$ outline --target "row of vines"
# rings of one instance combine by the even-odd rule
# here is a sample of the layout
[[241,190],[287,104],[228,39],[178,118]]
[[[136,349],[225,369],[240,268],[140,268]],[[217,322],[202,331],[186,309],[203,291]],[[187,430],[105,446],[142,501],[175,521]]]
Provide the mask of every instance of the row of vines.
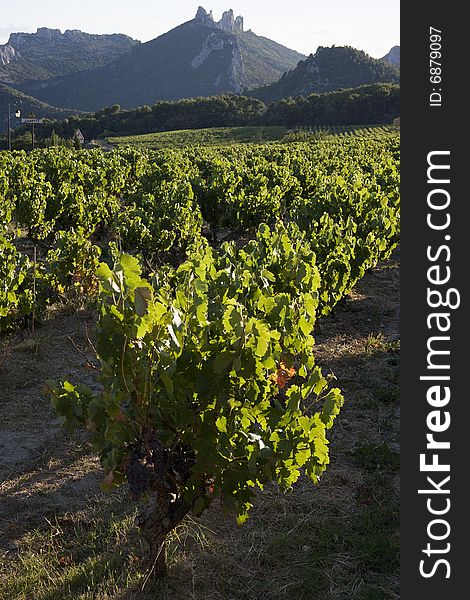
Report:
[[[215,246],[225,239],[249,239],[262,222],[270,226],[282,222],[293,238],[304,235],[322,268],[321,311],[325,315],[363,274],[396,244],[398,227],[398,144],[396,136],[391,135],[379,140],[330,141],[311,145],[234,146],[216,150],[198,150],[155,152],[127,149],[109,153],[54,150],[25,153],[0,154],[0,272],[3,285],[0,291],[0,331],[35,311],[39,316],[49,304],[65,299],[68,294],[91,295],[96,291],[94,273],[100,257],[110,264],[117,250],[140,255],[149,272],[156,266],[180,263],[191,244],[206,236]],[[33,245],[38,251],[38,260],[33,260]]]

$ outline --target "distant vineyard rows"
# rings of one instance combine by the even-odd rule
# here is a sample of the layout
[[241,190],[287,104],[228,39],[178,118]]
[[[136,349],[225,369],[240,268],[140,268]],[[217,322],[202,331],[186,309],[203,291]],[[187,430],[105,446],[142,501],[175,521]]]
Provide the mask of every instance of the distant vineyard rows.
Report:
[[304,127],[289,131],[287,127],[265,126],[254,126],[183,130],[127,136],[111,137],[107,138],[108,142],[118,147],[125,147],[148,148],[156,150],[168,148],[183,148],[190,145],[217,146],[239,143],[254,143],[304,141],[330,136],[348,136],[371,137],[379,140],[397,132],[397,128],[393,126],[363,125],[357,126],[326,126]]

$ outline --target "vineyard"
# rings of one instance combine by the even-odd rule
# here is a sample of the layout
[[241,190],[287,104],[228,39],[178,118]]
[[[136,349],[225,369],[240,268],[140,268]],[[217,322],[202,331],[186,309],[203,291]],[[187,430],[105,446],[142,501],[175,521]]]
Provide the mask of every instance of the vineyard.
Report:
[[[213,150],[192,150],[157,153],[127,149],[110,153],[55,150],[0,155],[1,228],[0,265],[4,287],[0,296],[0,330],[21,319],[40,315],[50,304],[78,294],[82,300],[96,292],[95,272],[101,256],[109,265],[119,251],[139,254],[151,271],[166,264],[176,266],[208,240],[216,248],[225,240],[233,240],[228,246],[221,246],[211,261],[241,251],[240,240],[249,240],[248,251],[263,255],[267,270],[278,253],[263,240],[273,239],[265,226],[304,250],[305,258],[293,249],[296,259],[319,270],[318,313],[327,314],[377,260],[388,257],[398,241],[398,138],[391,133],[381,139],[325,142],[317,145],[278,145],[251,147],[236,146]],[[30,254],[33,246],[36,253],[36,261]],[[289,284],[288,288],[294,290],[297,284]]]
[[165,574],[167,542],[188,514],[199,516],[216,501],[244,524],[261,490],[273,484],[284,493],[298,485],[304,474],[317,484],[329,463],[329,432],[344,403],[341,378],[325,372],[316,355],[315,337],[368,272],[391,257],[399,242],[399,140],[397,132],[387,128],[350,131],[342,130],[313,143],[281,143],[159,150],[127,147],[108,152],[55,149],[31,152],[0,153],[0,331],[6,337],[19,330],[38,331],[59,307],[91,311],[98,321],[93,333],[93,355],[86,358],[87,369],[97,373],[97,384],[67,376],[45,383],[45,395],[70,430],[88,430],[104,471],[102,489],[111,491],[126,481],[132,499],[139,504],[137,519],[154,577]]
[[121,147],[131,146],[138,148],[147,148],[157,150],[168,148],[183,148],[190,145],[218,146],[230,144],[247,143],[259,143],[271,141],[278,141],[287,133],[287,128],[282,126],[245,126],[241,127],[227,127],[171,131],[128,136],[107,137],[107,141],[114,146]]
[[396,132],[396,128],[392,126],[373,125],[369,126],[328,126],[302,127],[294,131],[288,131],[288,127],[280,126],[255,126],[233,127],[171,131],[130,136],[108,137],[107,142],[118,147],[125,147],[148,148],[156,150],[168,148],[182,148],[192,145],[219,146],[228,144],[251,143],[260,143],[286,141],[304,141],[300,139],[294,139],[305,137],[307,142],[309,137],[316,138],[320,136],[327,137],[341,137],[354,136],[379,138],[389,133]]
[[340,137],[357,136],[363,138],[372,138],[379,139],[389,134],[397,133],[397,127],[393,125],[372,125],[368,126],[364,125],[349,126],[339,125],[334,126],[329,126],[301,127],[300,131],[315,133],[321,133],[327,136]]

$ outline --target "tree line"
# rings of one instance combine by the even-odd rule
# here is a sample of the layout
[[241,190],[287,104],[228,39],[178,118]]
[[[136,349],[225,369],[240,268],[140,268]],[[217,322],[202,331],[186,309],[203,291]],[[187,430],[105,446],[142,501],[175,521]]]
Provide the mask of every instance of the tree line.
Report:
[[[400,88],[398,84],[373,84],[321,94],[314,93],[306,97],[286,98],[268,105],[260,100],[243,95],[223,95],[214,97],[187,99],[176,101],[161,101],[151,106],[144,106],[131,110],[124,110],[118,105],[101,109],[93,114],[74,116],[59,121],[47,121],[37,129],[37,140],[45,145],[53,139],[65,140],[73,138],[74,132],[79,128],[87,141],[117,135],[130,135],[186,129],[259,125],[283,125],[290,128],[329,125],[354,125],[391,123],[400,113]],[[19,141],[28,137],[25,128],[19,128],[14,135]]]

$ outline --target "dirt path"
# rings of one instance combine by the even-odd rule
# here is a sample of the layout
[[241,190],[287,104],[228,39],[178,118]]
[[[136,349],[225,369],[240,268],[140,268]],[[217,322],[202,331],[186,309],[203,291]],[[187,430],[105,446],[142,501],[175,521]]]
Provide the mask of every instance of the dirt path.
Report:
[[89,315],[67,314],[66,310],[54,315],[33,333],[23,332],[3,338],[0,342],[0,391],[2,398],[0,405],[0,517],[2,525],[0,529],[0,549],[15,549],[15,537],[33,525],[44,521],[44,517],[59,511],[64,512],[80,505],[87,494],[95,493],[99,482],[97,473],[98,461],[91,456],[84,435],[69,435],[61,428],[61,422],[44,396],[43,389],[45,382],[50,379],[58,379],[64,376],[93,384],[93,380],[84,365],[85,361],[76,350],[74,345],[86,350],[86,328],[93,325]]

